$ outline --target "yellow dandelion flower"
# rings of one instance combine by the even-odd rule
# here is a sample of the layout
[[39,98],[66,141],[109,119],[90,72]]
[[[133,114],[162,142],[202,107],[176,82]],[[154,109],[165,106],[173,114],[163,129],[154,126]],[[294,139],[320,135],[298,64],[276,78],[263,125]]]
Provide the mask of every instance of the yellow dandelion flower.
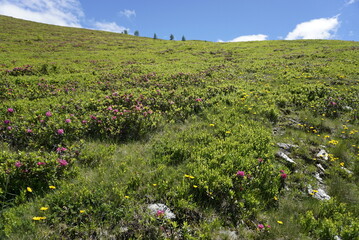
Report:
[[152,184],[153,186],[157,186],[157,184]]
[[226,131],[227,132],[224,132],[228,134],[232,132],[230,131]]
[[127,199],[131,198],[130,197],[126,195],[127,196],[123,196]]
[[41,207],[40,209],[41,211],[45,211],[48,210],[48,207]]
[[337,145],[339,142],[336,140],[330,140],[328,143],[333,145]]
[[45,217],[40,217],[40,220],[45,220],[47,218]]
[[32,220],[37,221],[41,220],[41,217],[33,217]]
[[312,190],[313,193],[318,193],[318,190]]
[[32,189],[29,187],[28,187],[25,189],[29,192],[32,192]]
[[212,124],[209,124],[209,126],[214,127],[216,125]]
[[198,186],[197,185],[193,185],[193,188],[198,188]]
[[340,166],[344,167],[344,162],[340,162]]
[[191,175],[185,174],[184,176],[187,178],[194,179],[195,177]]
[[51,185],[51,186],[48,187],[51,189],[56,189],[56,187]]
[[85,213],[85,210],[81,210],[78,212],[82,213]]
[[283,224],[283,222],[279,220],[277,220],[278,225],[279,224]]
[[279,199],[275,196],[274,195],[274,200],[277,201]]

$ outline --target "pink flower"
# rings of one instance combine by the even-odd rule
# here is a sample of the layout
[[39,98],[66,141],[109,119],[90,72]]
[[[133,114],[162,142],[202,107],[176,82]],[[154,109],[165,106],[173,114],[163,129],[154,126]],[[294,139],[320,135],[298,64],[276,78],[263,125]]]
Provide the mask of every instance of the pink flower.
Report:
[[285,171],[284,170],[280,170],[281,173],[285,173]]
[[262,158],[258,158],[258,162],[261,163],[263,162],[263,159]]
[[44,120],[40,120],[40,123],[44,123]]
[[71,123],[71,119],[66,119],[65,122],[67,123]]
[[262,224],[258,224],[257,226],[260,230],[264,228],[264,225]]
[[9,131],[13,129],[11,126],[8,126],[7,128]]
[[59,161],[60,166],[64,166],[68,165],[68,162],[67,161],[62,159],[58,159],[58,163]]
[[38,162],[37,165],[39,166],[47,164],[44,162]]
[[10,120],[4,120],[4,124],[10,124],[11,123]]
[[202,100],[204,99],[198,98],[196,99],[195,100],[195,101],[200,102],[204,101]]
[[14,112],[14,109],[13,108],[9,108],[8,107],[7,112],[12,113]]
[[112,119],[114,120],[118,117],[115,116],[113,116]]
[[336,102],[332,101],[328,103],[332,106],[336,106],[338,104]]
[[58,129],[57,132],[57,134],[62,135],[64,134],[64,129]]
[[92,115],[90,115],[91,119],[96,120],[98,118],[96,116]]
[[19,167],[23,166],[22,165],[20,161],[16,161],[18,162],[15,162],[15,166],[19,168]]
[[158,210],[156,214],[157,217],[163,217],[165,212],[166,211],[160,210]]
[[235,174],[238,176],[244,177],[245,176],[245,172],[243,171],[239,171]]
[[88,121],[84,120],[83,119],[82,124],[86,124],[87,122]]
[[287,174],[283,173],[280,175],[282,179],[286,179],[287,178]]
[[59,147],[55,150],[58,152],[63,152],[67,150],[68,149],[63,147]]
[[271,226],[269,225],[265,226],[268,228],[271,228]]
[[31,133],[34,132],[30,129],[27,129],[26,131],[27,133]]
[[45,115],[48,117],[51,117],[52,115],[52,114],[49,110],[48,113],[47,111]]

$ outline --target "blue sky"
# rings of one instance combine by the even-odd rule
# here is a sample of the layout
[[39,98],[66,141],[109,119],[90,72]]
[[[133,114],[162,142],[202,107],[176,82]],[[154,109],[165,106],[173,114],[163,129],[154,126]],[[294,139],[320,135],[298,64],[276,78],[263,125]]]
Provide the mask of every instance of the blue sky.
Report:
[[156,33],[158,38],[167,39],[173,34],[176,40],[181,40],[183,35],[188,40],[198,40],[232,42],[258,40],[328,39],[349,40],[359,41],[359,0],[220,0],[183,0],[179,1],[157,0],[146,1],[134,0],[0,0],[0,14],[34,21],[64,26],[78,27],[117,32],[127,30],[130,35],[139,30],[140,36],[151,37]]

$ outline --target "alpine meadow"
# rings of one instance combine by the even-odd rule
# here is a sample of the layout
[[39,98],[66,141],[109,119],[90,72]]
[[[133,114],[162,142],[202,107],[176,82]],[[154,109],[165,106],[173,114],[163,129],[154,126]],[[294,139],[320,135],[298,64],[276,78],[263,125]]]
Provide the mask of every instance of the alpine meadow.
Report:
[[76,28],[60,27],[0,16],[0,239],[259,239],[290,239],[351,240],[359,238],[359,42],[328,40],[282,40],[229,43],[165,40]]

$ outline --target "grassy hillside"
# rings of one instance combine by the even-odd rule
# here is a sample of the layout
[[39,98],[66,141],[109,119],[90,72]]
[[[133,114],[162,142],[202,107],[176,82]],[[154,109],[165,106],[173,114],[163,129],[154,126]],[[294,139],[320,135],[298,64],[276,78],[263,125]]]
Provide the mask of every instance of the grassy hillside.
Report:
[[359,43],[332,40],[272,41],[233,43],[217,43],[198,41],[167,41],[106,32],[60,27],[36,23],[0,16],[0,202],[0,239],[359,239],[359,191],[358,187],[359,133]]

